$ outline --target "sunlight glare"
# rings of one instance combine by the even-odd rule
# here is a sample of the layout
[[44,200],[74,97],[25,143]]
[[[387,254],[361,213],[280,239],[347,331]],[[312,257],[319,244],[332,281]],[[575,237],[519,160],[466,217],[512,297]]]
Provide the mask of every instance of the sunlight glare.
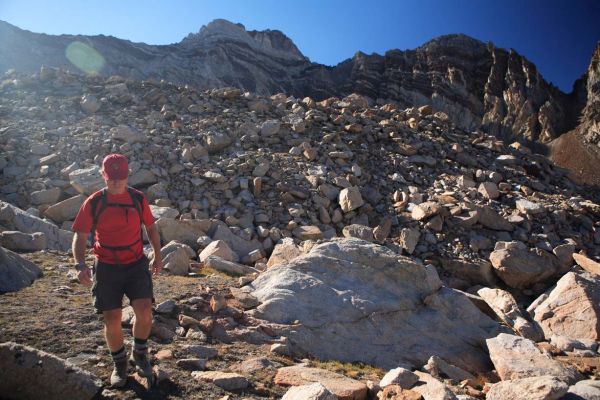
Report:
[[102,68],[105,64],[105,59],[97,50],[79,41],[74,41],[67,46],[66,53],[67,59],[74,65],[85,73],[94,75],[99,73]]

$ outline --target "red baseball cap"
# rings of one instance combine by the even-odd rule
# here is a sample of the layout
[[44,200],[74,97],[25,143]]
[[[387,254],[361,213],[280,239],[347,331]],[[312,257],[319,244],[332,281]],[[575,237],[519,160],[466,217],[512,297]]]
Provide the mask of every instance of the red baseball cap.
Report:
[[120,154],[109,154],[103,159],[102,166],[102,172],[104,177],[111,180],[122,180],[127,178],[129,173],[128,164],[128,160],[124,155]]

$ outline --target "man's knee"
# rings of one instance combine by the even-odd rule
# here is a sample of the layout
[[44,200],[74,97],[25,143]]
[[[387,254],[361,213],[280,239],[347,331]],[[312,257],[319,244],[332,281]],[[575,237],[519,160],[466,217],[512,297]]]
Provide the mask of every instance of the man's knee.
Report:
[[121,309],[116,309],[112,310],[104,311],[103,314],[104,324],[108,327],[117,327],[117,325],[120,329],[121,324],[122,314]]
[[152,316],[152,299],[137,299],[132,301],[132,306],[137,320],[138,319],[151,320]]

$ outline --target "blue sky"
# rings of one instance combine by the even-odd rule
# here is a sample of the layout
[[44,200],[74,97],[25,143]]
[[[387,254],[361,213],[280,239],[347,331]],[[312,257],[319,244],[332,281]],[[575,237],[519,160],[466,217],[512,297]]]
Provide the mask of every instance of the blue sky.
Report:
[[543,77],[569,93],[574,81],[586,71],[593,50],[600,37],[600,1],[596,0],[435,0],[358,1],[350,0],[313,0],[297,1],[275,0],[217,0],[213,1],[157,0],[134,1],[130,0],[54,0],[0,0],[0,19],[30,31],[51,34],[103,34],[150,44],[165,44],[178,42],[189,33],[198,31],[201,26],[217,18],[243,23],[248,30],[278,29],[291,38],[303,54],[315,62],[333,66],[359,51],[382,54],[389,49],[412,49],[439,35],[453,33],[464,33],[483,41],[493,41],[498,47],[513,48],[536,64]]

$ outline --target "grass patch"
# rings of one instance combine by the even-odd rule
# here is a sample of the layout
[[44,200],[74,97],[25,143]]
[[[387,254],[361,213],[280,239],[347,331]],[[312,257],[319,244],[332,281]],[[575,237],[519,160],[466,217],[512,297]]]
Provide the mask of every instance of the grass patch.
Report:
[[384,375],[386,371],[368,364],[362,363],[360,362],[346,363],[334,360],[320,361],[322,360],[311,360],[311,365],[315,367],[338,373],[357,380],[368,380],[379,381]]

